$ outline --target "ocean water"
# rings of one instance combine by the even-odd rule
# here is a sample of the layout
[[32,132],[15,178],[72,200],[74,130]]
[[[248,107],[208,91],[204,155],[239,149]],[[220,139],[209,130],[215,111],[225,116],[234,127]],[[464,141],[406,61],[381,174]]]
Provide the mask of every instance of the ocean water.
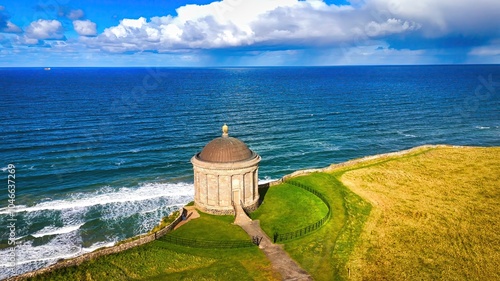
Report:
[[[245,68],[55,68],[49,71],[38,68],[0,68],[0,165],[2,178],[0,191],[0,278],[46,266],[62,258],[72,257],[135,235],[147,232],[163,217],[191,200],[193,196],[191,157],[213,138],[220,136],[222,124],[228,123],[230,135],[241,139],[253,150],[263,156],[258,175],[261,181],[275,179],[299,169],[321,167],[355,158],[405,149],[424,144],[441,144],[491,146],[500,146],[500,65],[468,65],[464,66],[367,66],[345,67]],[[8,186],[9,164],[15,165],[15,209],[8,208]],[[10,218],[15,218],[15,248],[8,244]],[[13,248],[16,254],[15,263],[8,259]]]

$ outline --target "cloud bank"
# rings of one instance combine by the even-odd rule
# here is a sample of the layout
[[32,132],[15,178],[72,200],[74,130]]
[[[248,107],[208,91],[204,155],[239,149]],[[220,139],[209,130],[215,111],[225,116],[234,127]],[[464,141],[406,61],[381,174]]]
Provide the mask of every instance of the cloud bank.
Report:
[[136,52],[145,51],[168,52],[198,49],[284,49],[315,47],[331,47],[361,45],[374,40],[384,40],[399,48],[397,42],[402,40],[406,42],[447,37],[459,37],[466,41],[472,38],[487,40],[499,37],[500,0],[478,0],[474,1],[456,0],[418,0],[376,0],[356,1],[359,5],[329,5],[322,1],[314,0],[305,1],[291,0],[224,0],[206,5],[188,5],[178,8],[176,17],[169,15],[150,18],[126,19],[121,20],[119,25],[107,28],[95,38],[88,38],[83,41],[89,46],[111,52]]
[[[50,63],[56,59],[65,64],[74,61],[80,63],[115,64],[118,59],[125,65],[135,64],[188,65],[321,65],[344,64],[424,64],[447,63],[500,63],[500,0],[347,0],[345,5],[328,4],[321,0],[221,0],[204,5],[187,4],[176,9],[176,14],[159,14],[153,17],[123,18],[112,26],[104,18],[92,18],[95,14],[86,14],[83,10],[63,5],[50,11],[50,5],[36,7],[54,13],[34,21],[26,23],[21,28],[12,22],[4,7],[0,6],[0,48],[0,62],[10,60],[15,64],[14,55],[28,62],[46,60]],[[97,8],[100,4],[95,3],[86,7]],[[107,28],[98,30],[103,24],[108,23]]]

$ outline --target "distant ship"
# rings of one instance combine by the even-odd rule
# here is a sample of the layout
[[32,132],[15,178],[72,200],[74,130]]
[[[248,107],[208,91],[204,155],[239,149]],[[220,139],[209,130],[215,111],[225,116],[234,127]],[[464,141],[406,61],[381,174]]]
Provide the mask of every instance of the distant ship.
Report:
[[52,69],[49,67],[45,67],[44,70],[46,71],[50,71]]

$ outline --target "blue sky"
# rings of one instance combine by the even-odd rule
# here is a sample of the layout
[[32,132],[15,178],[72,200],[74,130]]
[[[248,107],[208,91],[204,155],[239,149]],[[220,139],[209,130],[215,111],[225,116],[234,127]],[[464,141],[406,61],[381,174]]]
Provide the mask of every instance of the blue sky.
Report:
[[426,64],[445,64],[500,63],[500,1],[496,0],[317,0],[224,0],[220,1],[200,0],[173,0],[128,1],[94,0],[85,1],[63,0],[32,0],[0,1],[0,67],[39,66],[244,66],[349,65]]

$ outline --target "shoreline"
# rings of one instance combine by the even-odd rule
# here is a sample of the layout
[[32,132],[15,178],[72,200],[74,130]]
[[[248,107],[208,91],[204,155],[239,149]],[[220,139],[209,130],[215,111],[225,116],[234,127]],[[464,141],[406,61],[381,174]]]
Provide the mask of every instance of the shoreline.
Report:
[[[106,255],[119,252],[148,243],[162,236],[171,231],[181,220],[183,214],[180,214],[174,222],[153,233],[139,235],[117,242],[112,247],[102,247],[90,252],[68,259],[63,260],[42,268],[10,277],[4,280],[13,281],[21,280],[58,269],[77,265],[85,261]],[[333,164],[323,168],[318,168],[299,170],[283,176],[279,179],[259,184],[259,188],[264,188],[274,186],[280,184],[289,179],[294,177],[306,175],[317,172],[326,172],[330,173],[337,170],[339,171],[364,162],[368,162],[376,160],[381,160],[421,153],[438,148],[455,148],[482,147],[480,146],[462,146],[437,144],[439,145],[424,145],[404,150],[367,156],[360,158],[346,161],[341,163]],[[185,205],[179,210],[184,210]],[[155,233],[161,233],[161,236],[159,236]]]
[[6,278],[5,281],[13,281],[24,280],[27,278],[31,278],[41,274],[50,272],[54,270],[65,268],[73,266],[77,266],[82,263],[91,260],[104,256],[117,253],[146,244],[160,238],[170,232],[181,222],[186,211],[185,206],[184,206],[178,210],[171,213],[180,212],[174,220],[174,221],[162,228],[154,232],[151,232],[139,235],[116,242],[113,246],[107,247],[102,247],[90,252],[71,258],[62,260],[48,266]]

